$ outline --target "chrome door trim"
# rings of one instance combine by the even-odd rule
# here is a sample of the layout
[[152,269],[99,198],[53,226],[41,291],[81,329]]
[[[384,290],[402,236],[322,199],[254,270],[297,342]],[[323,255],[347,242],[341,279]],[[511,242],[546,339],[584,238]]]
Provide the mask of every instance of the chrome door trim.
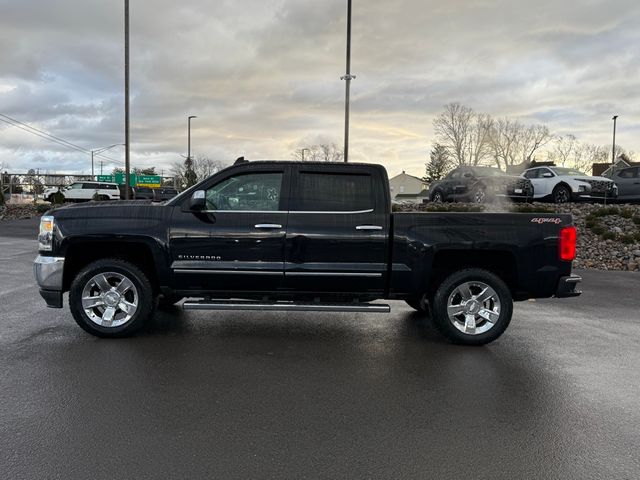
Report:
[[244,274],[257,275],[283,275],[283,271],[271,271],[249,270],[224,270],[202,269],[174,269],[174,273],[193,274],[227,274],[240,275]]
[[382,273],[368,272],[369,273],[361,272],[307,272],[285,271],[285,275],[290,276],[331,276],[354,277],[360,277],[377,278],[382,277]]
[[358,214],[371,213],[375,210],[372,208],[370,209],[354,211],[298,211],[292,210],[287,213],[293,214],[291,213],[300,214]]
[[363,230],[365,231],[370,230],[374,230],[378,231],[383,229],[383,227],[382,226],[372,225],[359,225],[354,228],[357,230]]

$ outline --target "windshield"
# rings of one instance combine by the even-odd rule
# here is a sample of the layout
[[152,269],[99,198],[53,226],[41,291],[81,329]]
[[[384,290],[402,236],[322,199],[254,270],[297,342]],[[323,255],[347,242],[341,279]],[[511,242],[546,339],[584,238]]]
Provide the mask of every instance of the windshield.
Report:
[[472,170],[477,176],[482,176],[486,177],[495,176],[501,176],[506,175],[500,169],[493,167],[473,167]]
[[551,167],[551,171],[552,169],[557,175],[561,176],[566,175],[570,175],[587,176],[586,174],[574,169],[569,168]]

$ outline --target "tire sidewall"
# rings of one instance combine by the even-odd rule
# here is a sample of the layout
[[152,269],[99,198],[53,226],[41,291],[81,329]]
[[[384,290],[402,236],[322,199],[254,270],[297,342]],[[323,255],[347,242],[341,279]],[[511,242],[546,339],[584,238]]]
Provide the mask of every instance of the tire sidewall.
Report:
[[[94,262],[86,267],[76,276],[71,285],[69,296],[70,309],[78,325],[86,331],[100,337],[120,337],[130,335],[142,327],[149,318],[153,312],[155,299],[151,285],[146,275],[134,265],[127,262],[115,259],[107,259]],[[104,272],[114,272],[122,274],[130,280],[136,288],[138,293],[138,309],[131,319],[124,324],[117,327],[105,327],[98,325],[89,319],[82,306],[82,293],[88,281],[96,275]]]
[[[563,185],[559,185],[554,189],[553,194],[553,199],[554,203],[562,204],[563,203],[569,203],[571,199],[571,192],[567,187]],[[557,194],[563,190],[566,192],[567,196],[567,200],[563,202],[558,201]]]
[[[449,275],[440,285],[435,292],[432,302],[432,313],[436,326],[444,336],[455,343],[469,345],[483,345],[498,339],[507,328],[511,320],[513,309],[513,302],[511,293],[504,281],[493,273],[482,269],[464,269]],[[499,319],[493,327],[486,332],[476,335],[465,334],[459,330],[450,322],[447,312],[447,304],[450,293],[460,284],[474,280],[483,282],[492,287],[498,295],[501,306]]]

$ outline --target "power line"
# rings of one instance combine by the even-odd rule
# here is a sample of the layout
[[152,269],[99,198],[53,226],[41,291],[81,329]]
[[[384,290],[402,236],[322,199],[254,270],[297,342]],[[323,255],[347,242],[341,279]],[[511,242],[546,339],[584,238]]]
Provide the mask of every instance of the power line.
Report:
[[[0,117],[4,117],[6,119],[0,118],[1,121],[15,127],[44,139],[48,140],[63,146],[74,149],[83,153],[90,154],[91,151],[57,136],[44,131],[4,114],[0,113]],[[116,163],[124,164],[123,160],[119,160],[102,154],[96,154],[96,155]]]
[[[72,148],[82,151],[86,153],[90,153],[90,151],[82,147],[50,133],[39,129],[28,124],[24,122],[20,121],[5,114],[0,113],[0,117],[1,116],[11,121],[28,128],[29,129],[34,131],[34,135],[37,131],[40,135],[41,134],[66,144]],[[18,126],[17,124],[13,126]]]
[[0,122],[1,121],[10,125],[37,136],[42,138],[53,142],[68,148],[72,148],[79,151],[83,153],[90,153],[83,148],[73,145],[69,145],[62,142],[38,133],[27,129],[18,124],[13,123],[4,119],[0,118]]

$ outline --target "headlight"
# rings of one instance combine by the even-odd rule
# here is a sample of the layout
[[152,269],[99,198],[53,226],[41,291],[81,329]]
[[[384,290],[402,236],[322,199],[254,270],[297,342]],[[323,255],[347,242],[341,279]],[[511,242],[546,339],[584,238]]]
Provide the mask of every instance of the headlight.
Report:
[[579,185],[578,188],[578,192],[583,192],[587,190],[587,189],[586,185]]
[[41,219],[38,238],[39,250],[44,251],[51,251],[52,249],[53,236],[54,222],[54,216],[43,216]]

